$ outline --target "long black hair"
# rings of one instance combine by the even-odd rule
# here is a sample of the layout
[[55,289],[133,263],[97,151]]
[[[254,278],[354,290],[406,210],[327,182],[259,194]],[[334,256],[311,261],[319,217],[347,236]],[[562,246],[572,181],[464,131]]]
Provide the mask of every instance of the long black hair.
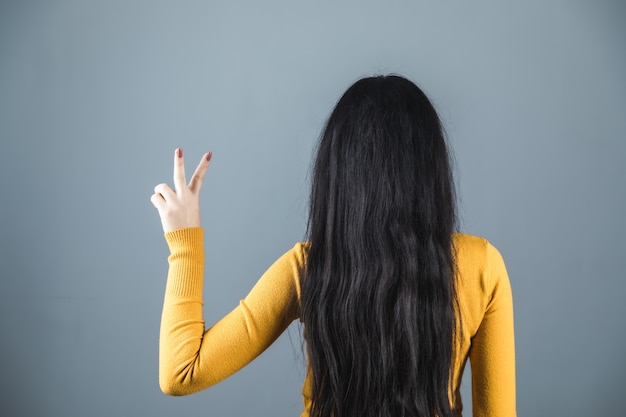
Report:
[[439,117],[425,94],[412,82],[400,76],[391,75],[365,78],[356,82],[342,96],[329,118],[321,136],[314,165],[307,238],[310,243],[305,270],[301,278],[301,312],[313,381],[312,417],[401,417],[447,417],[452,415],[450,397],[456,323],[456,293],[452,236],[456,226],[455,196],[449,155]]

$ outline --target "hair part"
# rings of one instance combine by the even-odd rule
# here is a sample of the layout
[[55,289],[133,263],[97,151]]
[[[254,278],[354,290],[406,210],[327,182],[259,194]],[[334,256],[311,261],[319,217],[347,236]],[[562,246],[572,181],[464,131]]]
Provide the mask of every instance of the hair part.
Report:
[[301,279],[301,312],[313,381],[312,417],[451,416],[450,391],[456,323],[456,293],[452,236],[456,226],[456,207],[450,160],[440,120],[428,98],[414,83],[400,76],[390,75],[360,79],[346,91],[331,114],[321,136],[314,164],[307,237],[310,243],[305,270]]

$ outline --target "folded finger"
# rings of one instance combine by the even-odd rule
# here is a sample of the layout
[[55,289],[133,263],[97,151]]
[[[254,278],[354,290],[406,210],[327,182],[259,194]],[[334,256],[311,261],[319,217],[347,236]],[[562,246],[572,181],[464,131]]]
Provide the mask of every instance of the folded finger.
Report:
[[150,198],[150,200],[153,205],[153,206],[159,210],[163,208],[164,207],[166,203],[162,195],[160,194],[154,193]]
[[155,195],[160,195],[161,197],[165,202],[173,200],[176,196],[176,195],[175,191],[171,189],[171,188],[168,184],[162,183],[155,186],[154,191]]

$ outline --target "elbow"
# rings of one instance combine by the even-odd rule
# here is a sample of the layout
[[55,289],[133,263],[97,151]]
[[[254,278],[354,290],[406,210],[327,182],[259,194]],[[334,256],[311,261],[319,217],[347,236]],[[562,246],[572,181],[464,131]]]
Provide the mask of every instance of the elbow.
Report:
[[195,392],[184,376],[171,372],[160,370],[159,375],[159,386],[162,392],[167,395],[172,396],[181,396],[188,395]]
[[203,380],[197,378],[194,374],[193,370],[183,369],[180,373],[170,369],[165,369],[161,368],[159,372],[159,387],[164,394],[171,396],[183,396],[192,394],[201,390],[207,387],[203,382]]
[[167,384],[160,382],[160,388],[163,393],[169,396],[180,396],[184,395],[173,385]]
[[168,377],[161,374],[159,376],[159,385],[162,392],[167,395],[172,396],[181,396],[186,395],[183,385],[176,381],[176,379],[172,377]]

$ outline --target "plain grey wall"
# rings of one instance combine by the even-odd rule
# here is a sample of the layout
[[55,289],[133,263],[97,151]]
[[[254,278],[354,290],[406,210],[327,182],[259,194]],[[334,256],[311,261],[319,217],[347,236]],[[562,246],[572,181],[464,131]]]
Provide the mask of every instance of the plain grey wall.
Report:
[[206,149],[215,153],[202,198],[207,254],[204,315],[209,323],[230,310],[271,262],[303,236],[308,192],[308,169],[312,148],[324,120],[342,91],[363,74],[399,72],[416,81],[431,97],[443,117],[455,153],[463,231],[486,236],[502,251],[509,269],[515,300],[519,415],[526,416],[561,416],[620,415],[626,375],[625,295],[626,171],[626,4],[622,1],[306,1],[5,1],[0,2],[0,160],[1,196],[0,367],[0,416],[294,416],[300,414],[303,368],[297,327],[283,337],[248,368],[214,388],[189,397],[171,398],[160,393],[157,383],[158,327],[165,280],[167,252],[156,211],[148,201],[154,184],[170,180],[173,148],[183,146],[191,168]]

